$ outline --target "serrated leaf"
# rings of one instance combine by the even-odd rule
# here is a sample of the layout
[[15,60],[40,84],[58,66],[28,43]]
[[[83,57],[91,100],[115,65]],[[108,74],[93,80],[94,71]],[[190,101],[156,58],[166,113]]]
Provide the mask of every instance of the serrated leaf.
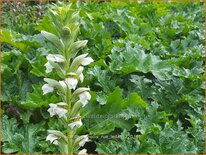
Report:
[[111,70],[116,71],[120,71],[124,73],[125,74],[127,74],[135,72],[152,73],[153,73],[155,77],[157,73],[166,72],[170,71],[170,68],[166,61],[161,60],[159,57],[151,54],[146,54],[141,47],[136,44],[135,44],[133,48],[132,45],[130,43],[126,43],[125,48],[121,49],[119,49],[113,48],[112,53],[110,56],[110,57],[112,60],[110,66],[111,64]]
[[26,100],[21,102],[21,106],[29,108],[39,108],[45,106],[46,106],[51,103],[55,103],[59,101],[59,99],[54,95],[49,94],[45,95],[44,96],[41,88],[42,87],[35,85],[31,86],[33,87],[33,92],[29,93],[27,93]]
[[[114,90],[116,82],[116,80],[111,77],[110,74],[111,74],[109,70],[105,70],[101,69],[102,68],[98,66],[94,66],[94,68],[90,68],[88,71],[88,75],[89,74],[93,76],[97,79],[98,82],[95,82],[95,84],[102,87],[104,92],[112,92],[110,91]],[[109,83],[107,82],[110,81]]]

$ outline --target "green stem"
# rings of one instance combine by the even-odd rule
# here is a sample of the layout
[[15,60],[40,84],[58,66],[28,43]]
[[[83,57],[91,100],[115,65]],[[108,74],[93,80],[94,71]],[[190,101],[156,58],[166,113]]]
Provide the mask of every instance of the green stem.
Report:
[[70,113],[71,109],[71,100],[70,102],[71,98],[70,100],[71,96],[71,91],[68,87],[67,89],[66,94],[66,101],[68,105],[68,110]]
[[[68,132],[68,154],[73,154],[73,144],[72,139],[73,141],[73,134],[71,130]],[[70,114],[71,108],[71,90],[68,88],[67,87],[66,99],[68,106],[68,110]],[[68,115],[68,122],[70,119],[70,115]]]
[[68,154],[73,154],[73,143],[72,145],[73,134],[71,130],[68,132]]
[[[68,123],[67,121],[68,124],[70,120],[70,114],[72,106],[71,105],[71,91],[67,86],[66,97],[66,102],[68,106],[68,112],[69,112],[67,116]],[[68,152],[66,153],[70,154],[73,154],[73,134],[72,130],[69,130],[68,133],[67,137],[68,139]],[[68,54],[66,50],[68,48],[65,48],[64,53],[63,53],[65,58],[66,58],[65,66],[64,67],[67,75],[67,72],[69,72],[70,60],[69,58],[68,60]],[[66,75],[65,75],[66,77],[68,76]]]

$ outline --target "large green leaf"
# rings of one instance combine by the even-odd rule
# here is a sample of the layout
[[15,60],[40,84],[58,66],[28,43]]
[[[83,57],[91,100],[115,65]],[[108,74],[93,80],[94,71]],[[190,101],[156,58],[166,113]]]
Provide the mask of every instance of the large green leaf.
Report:
[[118,71],[124,72],[122,73],[127,74],[135,72],[152,73],[153,75],[158,77],[158,74],[163,73],[170,71],[170,68],[167,62],[162,60],[157,56],[150,54],[145,53],[144,51],[139,45],[130,43],[126,43],[125,46],[125,48],[114,47],[110,56],[111,60],[111,70],[115,72],[115,71],[119,72]]
[[23,52],[27,53],[30,49],[32,47],[36,47],[36,48],[41,46],[38,41],[39,40],[35,40],[35,36],[28,36],[21,34],[19,34],[11,30],[5,29],[6,28],[2,29],[1,33],[2,37],[2,42],[5,43],[12,45],[13,47],[18,49],[22,52]]
[[35,150],[38,146],[38,144],[40,140],[40,132],[42,135],[42,131],[44,131],[43,127],[42,129],[43,123],[35,124],[24,124],[24,126],[22,127],[18,127],[18,125],[15,119],[15,118],[10,119],[9,120],[7,116],[4,116],[2,121],[2,133],[3,149],[3,153],[20,153],[34,153],[37,151]]
[[60,100],[57,96],[49,94],[45,95],[43,95],[43,92],[40,86],[36,85],[32,85],[33,91],[34,92],[28,93],[26,95],[26,99],[20,103],[21,106],[29,108],[39,108],[44,106],[44,107],[51,103],[55,103],[59,101]]
[[[102,90],[105,92],[112,92],[110,91],[114,90],[116,83],[116,79],[114,79],[110,76],[111,72],[108,70],[102,70],[100,66],[94,66],[94,67],[89,69],[88,72],[88,74],[93,75],[91,76],[96,77],[94,78],[98,80],[95,83],[95,85],[99,86],[104,89]],[[107,82],[110,81],[109,83]]]
[[[135,117],[131,119],[127,119],[128,116],[123,116],[123,111],[128,107],[126,106],[130,106],[136,109],[141,108],[145,108],[147,105],[139,95],[135,93],[132,93],[127,99],[123,99],[122,96],[122,91],[118,86],[113,92],[108,95],[106,104],[104,105],[96,105],[96,103],[93,103],[89,105],[88,110],[91,110],[91,114],[87,116],[86,115],[85,122],[87,127],[91,134],[99,135],[103,135],[112,132],[110,131],[114,131],[115,127],[124,129],[128,130],[131,129],[134,125],[136,119]],[[92,120],[90,119],[88,118],[92,118]]]

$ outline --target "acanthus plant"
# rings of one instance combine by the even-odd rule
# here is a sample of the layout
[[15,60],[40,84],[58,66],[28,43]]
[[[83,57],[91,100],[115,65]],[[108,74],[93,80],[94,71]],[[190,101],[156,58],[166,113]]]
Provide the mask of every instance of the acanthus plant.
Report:
[[[41,33],[46,40],[53,44],[56,49],[53,52],[57,50],[59,53],[52,54],[48,54],[46,57],[48,61],[45,65],[46,70],[45,71],[48,75],[52,72],[56,72],[58,76],[56,79],[48,78],[44,78],[45,83],[42,87],[43,95],[50,93],[56,92],[59,97],[61,98],[61,102],[57,103],[50,103],[48,111],[51,117],[57,117],[58,121],[59,122],[64,124],[64,131],[54,130],[48,130],[48,135],[46,140],[51,142],[53,145],[57,145],[61,153],[68,154],[72,154],[85,144],[89,140],[88,135],[84,135],[78,136],[76,132],[78,128],[82,126],[83,124],[81,120],[80,110],[86,105],[91,98],[89,91],[90,89],[86,87],[77,88],[78,82],[83,82],[84,78],[83,71],[85,67],[94,61],[91,57],[87,57],[88,54],[84,54],[77,56],[78,51],[82,48],[87,45],[87,40],[75,41],[77,37],[79,30],[79,12],[71,9],[71,5],[63,5],[65,6],[54,5],[53,8],[49,10],[49,15],[57,34],[55,34],[45,31],[41,31]],[[86,154],[86,149],[82,149],[79,153]]]

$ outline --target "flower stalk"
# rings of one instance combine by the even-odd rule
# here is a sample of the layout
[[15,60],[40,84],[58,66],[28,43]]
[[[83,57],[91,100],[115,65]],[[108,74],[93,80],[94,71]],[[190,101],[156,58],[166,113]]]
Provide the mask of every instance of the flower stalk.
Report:
[[[82,126],[83,124],[81,120],[80,111],[88,102],[91,98],[88,88],[83,87],[77,88],[78,82],[83,82],[84,78],[83,71],[85,67],[94,61],[91,57],[87,57],[88,54],[84,54],[77,56],[78,52],[87,44],[87,40],[79,41],[81,40],[75,42],[79,29],[79,19],[78,12],[71,9],[71,5],[67,6],[63,5],[59,6],[54,4],[54,7],[49,11],[52,22],[57,33],[55,34],[50,32],[42,31],[41,34],[46,40],[54,45],[58,52],[54,54],[48,54],[46,57],[48,61],[45,65],[46,69],[45,70],[49,78],[49,76],[56,72],[59,77],[57,79],[59,80],[48,78],[44,78],[45,83],[42,87],[43,95],[50,93],[57,93],[62,101],[58,103],[50,103],[48,111],[51,117],[57,117],[59,123],[63,123],[66,128],[62,129],[62,131],[56,130],[48,130],[48,135],[46,140],[59,147],[60,152],[66,154],[73,154],[74,152],[78,152],[78,149],[83,146],[89,140],[88,135],[84,135],[80,136],[76,135],[76,130]],[[86,154],[86,150],[84,149],[78,153],[82,153]]]

